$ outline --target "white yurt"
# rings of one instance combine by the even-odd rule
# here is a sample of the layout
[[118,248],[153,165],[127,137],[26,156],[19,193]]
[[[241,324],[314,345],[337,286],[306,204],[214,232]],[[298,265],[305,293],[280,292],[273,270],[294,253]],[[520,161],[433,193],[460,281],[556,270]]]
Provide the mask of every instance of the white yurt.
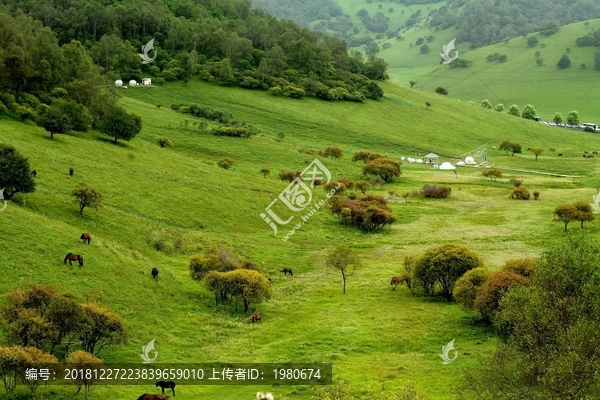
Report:
[[403,155],[401,158],[401,161],[405,161],[406,159]]
[[439,169],[442,170],[455,170],[456,168],[456,167],[452,165],[452,164],[448,162],[444,162],[444,163],[440,165]]
[[122,87],[123,85],[123,81],[119,79],[120,80],[116,80],[115,82],[115,86],[118,87]]
[[463,161],[458,161],[456,164],[456,165],[461,166],[465,165],[465,162]]
[[421,159],[416,160],[417,163],[423,163],[423,160]]
[[465,160],[465,164],[472,165],[476,164],[476,163],[473,157],[466,157]]
[[137,84],[137,82],[136,81],[132,79],[132,80],[129,81],[129,86],[136,86]]

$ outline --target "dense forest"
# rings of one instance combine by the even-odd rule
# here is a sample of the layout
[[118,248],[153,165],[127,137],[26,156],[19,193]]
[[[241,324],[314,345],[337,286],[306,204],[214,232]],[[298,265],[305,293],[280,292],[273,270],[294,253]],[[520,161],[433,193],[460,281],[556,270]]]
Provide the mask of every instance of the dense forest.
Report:
[[[457,30],[457,38],[461,41],[471,42],[476,46],[483,46],[543,29],[547,26],[559,26],[600,17],[600,1],[596,0],[446,0],[444,6],[422,14],[419,10],[415,10],[403,26],[388,26],[388,19],[382,11],[371,16],[364,11],[360,17],[365,27],[375,34],[385,34],[388,38],[402,29],[408,29],[419,23],[423,23],[435,30],[447,29],[454,26]],[[313,29],[323,31],[327,28],[335,32],[335,35],[345,40],[353,47],[369,43],[368,39],[356,37],[357,27],[353,26],[349,16],[339,6],[344,0],[305,0],[301,1],[287,0],[255,0],[255,5],[262,7],[265,11],[284,18],[290,18],[302,25],[306,25],[310,22],[320,20]],[[390,6],[379,7],[384,11],[394,4],[403,4],[407,6],[435,3],[440,2],[436,0],[395,0],[393,1],[376,1]],[[364,0],[364,3],[372,3],[376,0]],[[553,30],[545,30],[549,35]]]
[[318,20],[326,20],[343,15],[343,9],[339,6],[335,0],[253,0],[253,6],[262,9],[272,15],[280,18],[291,19],[303,26],[307,26],[310,22]]
[[[386,63],[375,54],[365,61],[360,53],[349,54],[345,42],[301,27],[291,20],[280,20],[260,10],[252,10],[250,0],[135,0],[115,1],[85,0],[0,0],[0,113],[7,113],[25,120],[34,119],[46,104],[66,102],[65,110],[74,110],[82,104],[88,112],[72,125],[85,126],[88,120],[98,124],[108,107],[114,107],[115,98],[107,87],[116,79],[140,81],[142,77],[152,77],[157,85],[172,80],[200,79],[222,85],[236,85],[251,89],[269,89],[272,94],[297,98],[311,96],[326,100],[362,101],[381,98],[384,91],[373,81],[387,79]],[[156,58],[144,65],[139,56],[143,45],[152,39],[155,48],[147,56]]]

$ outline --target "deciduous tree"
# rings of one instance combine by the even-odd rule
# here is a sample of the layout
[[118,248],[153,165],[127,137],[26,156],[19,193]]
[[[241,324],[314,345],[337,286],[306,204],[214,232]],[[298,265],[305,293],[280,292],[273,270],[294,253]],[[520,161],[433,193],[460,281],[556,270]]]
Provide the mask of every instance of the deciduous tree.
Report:
[[85,207],[88,207],[98,209],[102,202],[103,196],[99,190],[89,185],[84,182],[80,182],[73,190],[71,194],[75,201],[79,207],[79,215],[82,216]]
[[17,193],[32,193],[35,189],[35,183],[31,175],[29,161],[23,156],[11,145],[0,143],[0,190],[4,189],[3,196],[5,200],[9,200]]
[[353,276],[357,270],[361,265],[360,259],[354,250],[345,245],[340,245],[329,252],[326,259],[326,263],[329,267],[339,271],[342,275],[343,281],[343,293],[346,294],[346,284],[347,278]]

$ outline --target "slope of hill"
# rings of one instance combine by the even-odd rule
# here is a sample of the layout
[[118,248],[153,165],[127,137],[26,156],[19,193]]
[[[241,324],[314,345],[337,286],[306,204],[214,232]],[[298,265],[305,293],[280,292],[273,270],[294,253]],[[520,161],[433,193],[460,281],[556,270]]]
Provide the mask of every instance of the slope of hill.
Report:
[[[447,87],[451,96],[465,101],[472,100],[478,104],[486,98],[493,104],[502,103],[508,107],[513,104],[519,105],[522,110],[525,105],[532,104],[543,119],[550,120],[556,112],[561,112],[564,117],[571,110],[579,111],[582,122],[600,122],[600,109],[596,106],[600,100],[600,94],[593,86],[600,78],[600,72],[594,68],[594,56],[597,51],[595,47],[578,47],[574,40],[600,28],[600,20],[592,20],[589,24],[579,23],[563,27],[553,36],[531,35],[471,51],[464,51],[464,46],[458,46],[461,53],[460,57],[474,62],[469,68],[453,68],[443,65],[419,81],[418,86],[431,92],[438,86]],[[563,55],[567,55],[571,61],[571,67],[564,69],[559,68],[557,64]],[[507,55],[507,62],[487,61],[487,57],[496,53]],[[540,42],[530,48],[527,43],[528,37],[536,36]],[[536,53],[543,62],[540,67],[536,61]]]
[[[592,198],[600,161],[580,158],[581,151],[600,149],[600,138],[577,131],[569,134],[514,117],[493,113],[456,101],[386,83],[387,97],[377,102],[350,104],[276,98],[266,93],[191,81],[187,86],[176,83],[156,88],[130,88],[120,104],[143,117],[144,127],[140,135],[128,144],[112,145],[95,132],[59,135],[53,140],[40,128],[3,119],[0,125],[0,141],[10,143],[27,156],[38,173],[36,193],[16,197],[0,215],[0,264],[4,266],[0,292],[24,286],[29,282],[43,282],[73,293],[82,301],[100,302],[124,317],[130,333],[130,343],[101,352],[106,362],[139,362],[140,347],[154,338],[161,362],[333,362],[335,380],[344,380],[356,396],[370,387],[394,390],[402,386],[414,387],[431,399],[452,399],[459,369],[476,366],[475,354],[491,349],[493,333],[473,323],[474,315],[452,304],[421,296],[412,297],[406,288],[390,289],[389,278],[401,271],[403,257],[443,243],[458,242],[476,250],[492,270],[511,257],[539,254],[540,247],[561,235],[561,225],[552,221],[552,209],[561,203]],[[422,165],[404,163],[402,178],[372,193],[388,196],[388,191],[418,190],[424,183],[445,184],[453,188],[451,199],[434,201],[413,197],[407,202],[392,199],[390,204],[400,220],[388,231],[371,235],[342,227],[326,209],[321,210],[285,243],[258,216],[287,185],[275,177],[279,170],[301,170],[316,157],[305,152],[334,144],[342,147],[346,155],[339,161],[322,159],[335,178],[361,179],[361,165],[349,162],[353,151],[379,151],[395,158],[433,151],[449,160],[483,145],[496,146],[503,139],[518,141],[524,146],[554,147],[565,155],[560,161],[551,153],[543,154],[537,163],[532,155],[507,156],[488,147],[487,159],[496,165],[549,172],[586,175],[584,180],[508,172],[502,180],[494,183],[481,177],[481,169],[459,169],[457,176]],[[272,300],[255,308],[264,314],[262,324],[254,325],[231,305],[214,308],[212,295],[188,276],[188,257],[214,244],[229,248],[257,263],[273,281],[275,292]],[[252,139],[223,138],[196,131],[186,117],[169,109],[168,104],[193,102],[231,111],[235,117],[259,127],[263,132]],[[177,399],[249,399],[260,389],[274,392],[277,399],[310,399],[308,387],[182,386],[177,393]],[[349,279],[348,294],[341,294],[341,277],[324,267],[324,252],[343,242],[359,251],[365,267]],[[68,194],[79,180],[97,186],[105,196],[104,208],[86,211],[81,219]],[[508,199],[510,177],[525,177],[525,186],[542,191],[541,201],[517,202]],[[154,388],[134,386],[93,386],[93,397],[133,398]],[[441,365],[439,349],[455,337],[460,359],[452,365]],[[84,268],[64,266],[62,259],[68,251],[86,255]],[[39,389],[45,399],[57,399],[71,392],[71,388],[49,387]],[[233,170],[224,170],[213,164],[224,155],[237,160]],[[162,149],[154,143],[157,136],[170,136],[176,147]],[[92,232],[92,245],[84,245],[77,239],[82,231]],[[284,277],[279,271],[284,267],[294,267],[294,277]],[[149,276],[152,266],[161,270],[156,282]],[[268,166],[272,175],[264,179],[258,170]],[[600,229],[590,223],[591,234],[598,237]],[[277,132],[285,132],[283,142],[276,139]],[[315,197],[324,199],[324,192],[316,190]],[[76,170],[74,177],[67,175],[70,166]]]

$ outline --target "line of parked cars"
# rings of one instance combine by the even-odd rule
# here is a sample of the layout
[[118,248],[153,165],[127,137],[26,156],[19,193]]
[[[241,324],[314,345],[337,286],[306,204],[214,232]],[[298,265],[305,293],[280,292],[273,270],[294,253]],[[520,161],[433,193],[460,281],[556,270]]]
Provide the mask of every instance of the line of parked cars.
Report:
[[585,123],[577,125],[572,125],[561,123],[558,124],[553,122],[546,121],[542,121],[540,120],[539,122],[546,125],[551,126],[555,126],[568,128],[575,129],[584,130],[590,132],[600,133],[600,126],[596,124],[592,123]]

